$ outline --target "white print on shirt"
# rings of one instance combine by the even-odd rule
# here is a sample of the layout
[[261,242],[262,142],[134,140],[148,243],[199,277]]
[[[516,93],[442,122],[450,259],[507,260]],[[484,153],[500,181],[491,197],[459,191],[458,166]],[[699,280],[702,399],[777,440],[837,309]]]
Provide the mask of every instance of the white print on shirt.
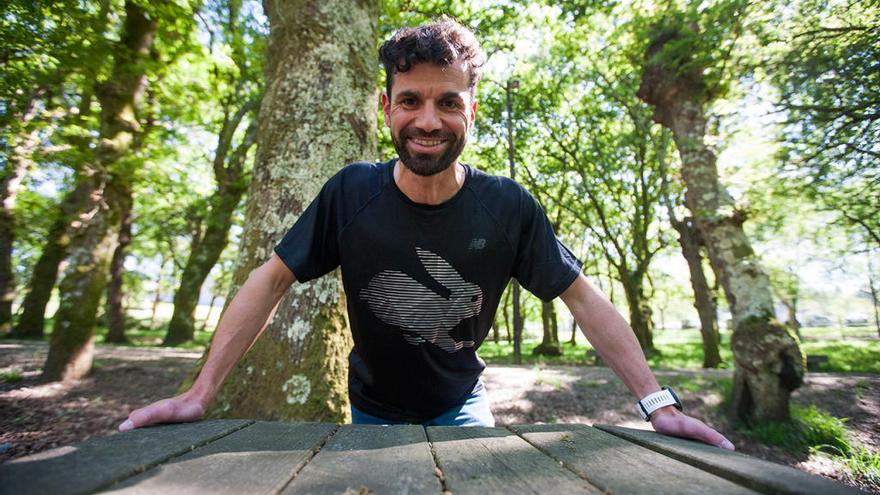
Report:
[[481,288],[476,284],[465,281],[448,262],[433,252],[417,247],[416,252],[422,264],[433,279],[450,291],[449,298],[443,297],[401,271],[385,270],[374,276],[359,295],[360,299],[366,301],[375,315],[386,324],[396,326],[403,330],[403,337],[409,344],[416,345],[426,342],[433,344],[450,353],[475,345],[473,340],[455,341],[449,333],[462,320],[478,315],[481,310],[483,295]]

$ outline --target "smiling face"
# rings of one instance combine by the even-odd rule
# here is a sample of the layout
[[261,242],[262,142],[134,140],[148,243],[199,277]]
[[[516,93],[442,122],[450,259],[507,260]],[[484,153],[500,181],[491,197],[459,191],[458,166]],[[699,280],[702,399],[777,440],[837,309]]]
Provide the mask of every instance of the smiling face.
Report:
[[416,174],[423,176],[431,176],[443,171],[456,162],[466,143],[468,134],[475,120],[476,103],[469,88],[469,76],[464,64],[439,65],[431,63],[421,63],[413,66],[405,72],[395,72],[390,95],[382,95],[382,102],[386,124],[391,130],[392,141],[403,165]]

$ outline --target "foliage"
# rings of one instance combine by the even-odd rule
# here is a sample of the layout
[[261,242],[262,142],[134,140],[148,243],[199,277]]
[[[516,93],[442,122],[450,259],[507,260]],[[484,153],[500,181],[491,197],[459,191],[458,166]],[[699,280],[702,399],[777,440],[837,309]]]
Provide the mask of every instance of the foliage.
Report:
[[785,9],[780,9],[781,29],[765,32],[763,38],[769,49],[769,79],[779,91],[777,105],[785,114],[781,135],[784,145],[780,153],[781,166],[789,182],[825,208],[837,212],[842,222],[860,230],[876,244],[880,245],[880,202],[876,193],[880,182],[880,76],[875,62],[880,58],[880,3],[875,1],[861,2],[846,0],[802,0]]

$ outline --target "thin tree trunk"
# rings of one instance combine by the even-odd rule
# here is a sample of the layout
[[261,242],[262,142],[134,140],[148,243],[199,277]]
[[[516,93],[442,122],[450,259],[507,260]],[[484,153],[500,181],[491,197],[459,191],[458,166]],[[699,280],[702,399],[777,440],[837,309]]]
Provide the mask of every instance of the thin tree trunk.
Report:
[[[73,190],[66,194],[58,209],[57,217],[48,234],[45,245],[32,273],[21,309],[21,314],[12,335],[18,338],[42,338],[44,334],[46,308],[50,299],[52,291],[56,284],[60,267],[67,254],[71,236],[75,231],[88,217],[89,213],[86,207],[92,194],[92,181],[83,176],[77,183]],[[80,215],[76,215],[77,211],[85,212]]]
[[508,344],[512,344],[512,329],[510,319],[509,310],[510,298],[509,291],[505,291],[502,307],[503,317],[505,325],[506,333],[506,337]]
[[212,294],[211,300],[208,307],[208,311],[204,319],[200,328],[200,331],[205,332],[210,321],[212,316],[217,297],[217,291]]
[[162,293],[161,286],[165,267],[167,263],[167,259],[163,259],[156,282],[156,289],[152,303],[150,323],[149,326],[152,329],[156,327],[156,319],[159,305],[161,301]]
[[[266,56],[266,88],[260,112],[257,155],[245,213],[245,227],[231,293],[235,293],[251,272],[269,257],[272,249],[329,177],[350,161],[374,157],[376,148],[375,67],[378,1],[353,2],[300,0],[288,2],[264,2],[271,29]],[[228,377],[207,416],[344,422],[348,415],[347,384],[347,359],[352,343],[345,316],[345,300],[337,272],[309,284],[298,285],[284,297],[264,333]]]
[[124,293],[123,288],[124,264],[127,248],[131,242],[132,214],[132,201],[131,190],[123,192],[127,195],[124,205],[117,246],[113,254],[110,267],[110,282],[108,286],[106,311],[107,311],[108,332],[105,340],[109,343],[127,343],[128,339],[125,333],[125,310],[123,306]]
[[673,219],[673,226],[679,234],[679,241],[683,255],[688,265],[690,275],[691,285],[694,292],[694,305],[699,315],[704,359],[703,360],[703,368],[717,368],[721,362],[719,347],[719,335],[715,300],[703,270],[703,263],[695,227],[691,218],[686,218],[681,221]]
[[558,356],[563,354],[559,344],[555,308],[552,302],[546,302],[542,301],[541,311],[543,334],[541,343],[533,349],[532,354],[538,355]]
[[669,41],[678,39],[675,34],[666,33],[652,42],[646,53],[647,62],[638,93],[641,99],[655,107],[654,120],[671,130],[682,161],[682,176],[686,185],[685,204],[692,213],[700,236],[707,248],[710,261],[730,305],[734,323],[734,330],[731,343],[736,366],[731,410],[737,419],[747,422],[789,419],[790,393],[802,384],[805,365],[796,337],[783,325],[775,320],[769,281],[742,228],[744,217],[736,208],[733,199],[719,181],[715,154],[704,142],[706,126],[705,106],[712,94],[703,81],[703,72],[697,69],[683,70],[679,67],[667,67],[655,62],[654,58]]
[[243,181],[244,163],[248,152],[256,141],[256,121],[252,120],[246,132],[246,136],[227,161],[228,142],[224,142],[227,136],[230,141],[242,119],[257,102],[253,101],[253,105],[246,105],[220,132],[220,143],[215,161],[215,175],[219,186],[209,201],[211,207],[206,220],[207,226],[201,238],[194,239],[193,246],[181,277],[181,282],[174,298],[174,311],[162,345],[173,346],[193,340],[195,332],[195,313],[202,286],[228,243],[228,235],[233,223],[233,216],[246,189],[246,185]]
[[630,319],[630,325],[645,355],[649,357],[657,353],[656,349],[653,342],[653,328],[652,311],[643,288],[643,277],[636,273],[629,273],[622,269],[620,275],[629,309]]
[[157,28],[157,20],[149,18],[142,8],[129,1],[125,5],[126,16],[110,79],[97,87],[95,92],[102,107],[99,143],[94,154],[93,167],[84,166],[81,170],[92,183],[90,215],[71,239],[70,262],[60,286],[60,303],[55,319],[48,355],[41,379],[48,381],[75,379],[82,377],[91,369],[94,346],[94,335],[98,306],[107,284],[109,264],[115,247],[133,173],[130,164],[119,160],[131,149],[140,126],[136,117],[146,84],[146,65]]
[[7,146],[10,152],[4,161],[0,183],[0,233],[0,336],[12,332],[12,305],[16,297],[16,283],[14,273],[12,254],[14,245],[15,229],[15,221],[14,210],[17,197],[23,180],[33,163],[31,157],[39,142],[38,129],[27,129],[36,114],[36,92],[30,99],[19,118],[20,130]]
[[577,323],[572,317],[571,330],[571,337],[569,341],[569,344],[573,346],[576,345]]

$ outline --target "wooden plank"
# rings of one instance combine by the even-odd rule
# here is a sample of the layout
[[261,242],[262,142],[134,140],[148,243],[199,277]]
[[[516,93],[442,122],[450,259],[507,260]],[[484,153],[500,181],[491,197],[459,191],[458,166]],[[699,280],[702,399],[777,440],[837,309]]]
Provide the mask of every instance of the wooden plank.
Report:
[[73,446],[65,447],[10,461],[0,466],[0,494],[14,494],[18,495],[60,493],[73,494],[94,492],[113,483],[143,471],[168,459],[180,455],[249,425],[252,421],[242,420],[213,420],[187,424],[166,425],[135,430],[92,440]]
[[437,463],[445,479],[445,488],[456,494],[481,494],[498,493],[509,494],[587,493],[598,494],[600,491],[513,433],[503,428],[467,427],[428,427],[427,432],[437,459]]
[[441,484],[435,474],[435,466],[424,430],[420,425],[383,426],[367,425],[343,425],[327,442],[317,455],[304,467],[283,492],[291,494],[392,493],[396,494],[415,493],[440,493]]
[[585,425],[569,424],[551,425],[520,425],[509,428],[530,443],[581,476],[599,489],[609,493],[666,493],[702,495],[707,493],[718,494],[753,494],[757,492],[711,474],[610,434]]
[[775,494],[815,494],[820,493],[829,495],[861,493],[857,489],[785,466],[754,458],[740,453],[727,451],[694,441],[661,435],[653,432],[608,425],[595,425],[600,429],[716,475],[761,492]]
[[258,422],[180,457],[171,460],[111,488],[110,493],[133,494],[151,494],[172,492],[176,494],[240,494],[277,493],[314,454],[331,433],[338,427],[334,424],[320,423],[298,423]]

